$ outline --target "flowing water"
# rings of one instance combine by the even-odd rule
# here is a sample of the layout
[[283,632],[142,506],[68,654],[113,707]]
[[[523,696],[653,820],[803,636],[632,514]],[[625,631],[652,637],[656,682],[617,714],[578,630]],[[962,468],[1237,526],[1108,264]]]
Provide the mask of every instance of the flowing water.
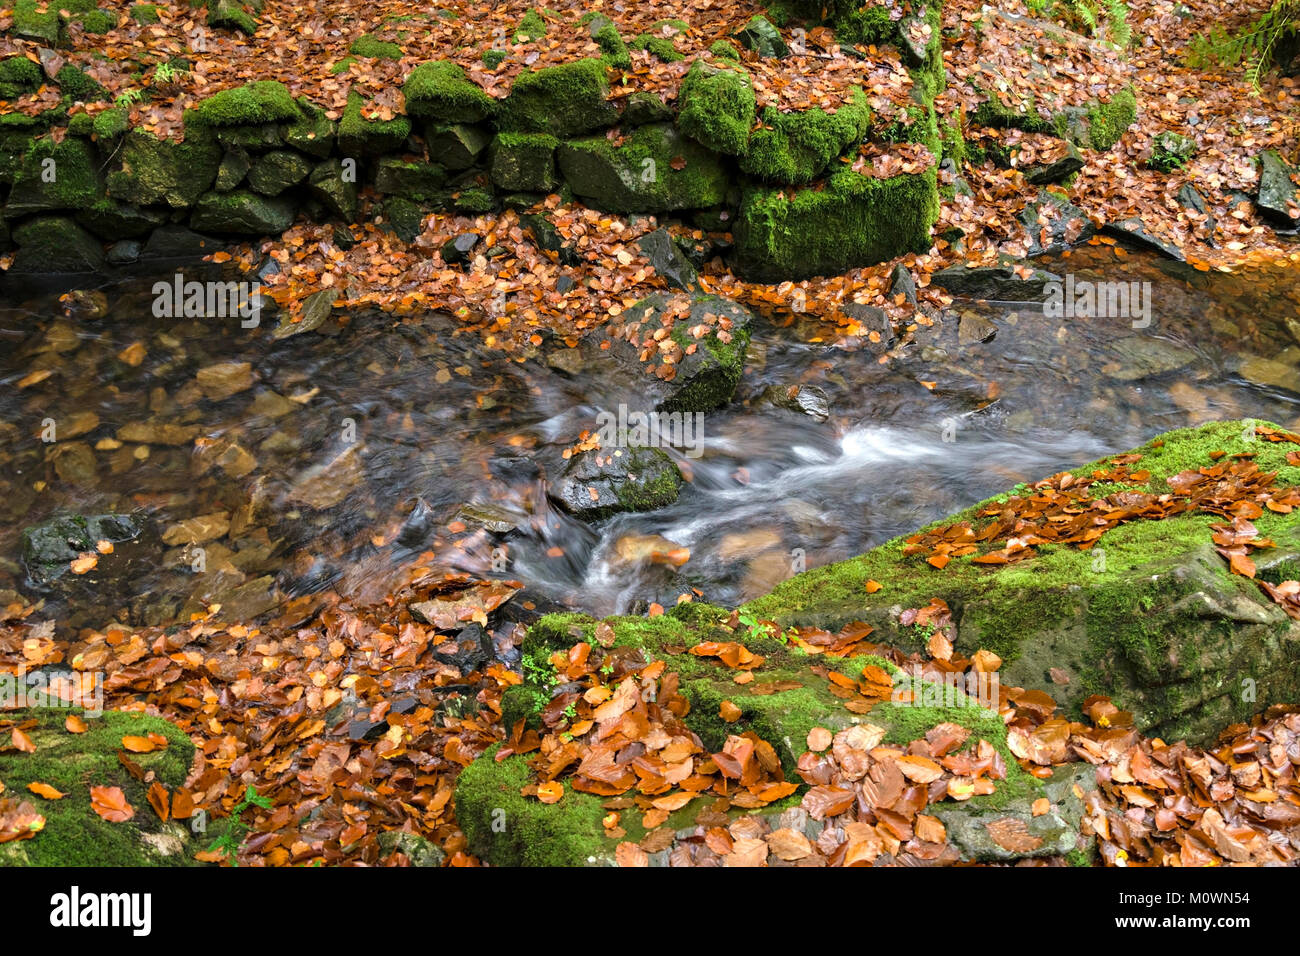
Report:
[[[703,455],[678,458],[689,481],[671,507],[587,524],[549,504],[545,488],[564,468],[563,452],[617,400],[637,408],[629,376],[562,346],[509,355],[488,348],[448,316],[338,315],[319,331],[274,342],[267,327],[243,330],[235,319],[155,319],[149,282],[110,288],[72,308],[52,295],[0,308],[0,607],[40,600],[61,626],[168,623],[219,603],[228,617],[263,613],[296,596],[331,589],[360,600],[378,600],[413,561],[524,581],[539,596],[597,614],[634,610],[692,587],[709,600],[730,605],[760,594],[798,569],[843,559],[1006,488],[1139,444],[1160,431],[1214,419],[1256,417],[1300,427],[1300,292],[1285,268],[1238,275],[1196,273],[1141,254],[1121,258],[1105,247],[1083,250],[1049,267],[1085,278],[1152,283],[1150,327],[1135,329],[1130,319],[1047,318],[1039,307],[957,304],[899,360],[882,365],[871,351],[808,342],[819,330],[785,320],[761,319],[735,403],[703,418]],[[136,514],[149,530],[86,573],[37,588],[23,562],[22,530],[57,515]],[[767,385],[796,385],[824,390],[831,414],[823,421],[757,400]]]

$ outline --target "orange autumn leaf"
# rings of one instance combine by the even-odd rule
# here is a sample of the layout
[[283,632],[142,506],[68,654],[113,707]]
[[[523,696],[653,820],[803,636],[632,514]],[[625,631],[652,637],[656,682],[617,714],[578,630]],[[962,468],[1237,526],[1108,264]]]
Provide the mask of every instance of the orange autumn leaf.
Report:
[[11,737],[12,745],[21,752],[28,753],[32,753],[36,752],[36,747],[27,734],[21,730],[15,727],[12,732]]
[[555,781],[550,781],[538,785],[537,794],[539,801],[544,804],[556,804],[563,796],[563,785]]
[[52,800],[58,800],[67,795],[52,786],[42,782],[31,782],[26,786],[29,791],[45,799]]
[[120,823],[132,819],[135,814],[135,810],[127,800],[122,790],[118,787],[94,786],[90,788],[91,806],[95,813],[108,822]]
[[85,722],[79,715],[71,714],[65,720],[65,729],[69,732],[75,734],[86,733],[87,727]]
[[132,736],[128,735],[121,738],[121,743],[124,749],[133,753],[150,753],[159,748],[153,739],[142,736]]
[[161,821],[167,822],[170,815],[170,802],[167,790],[159,781],[154,781],[147,792],[148,801]]
[[742,709],[729,700],[724,700],[721,704],[719,710],[719,715],[724,722],[731,723],[736,721],[742,716]]

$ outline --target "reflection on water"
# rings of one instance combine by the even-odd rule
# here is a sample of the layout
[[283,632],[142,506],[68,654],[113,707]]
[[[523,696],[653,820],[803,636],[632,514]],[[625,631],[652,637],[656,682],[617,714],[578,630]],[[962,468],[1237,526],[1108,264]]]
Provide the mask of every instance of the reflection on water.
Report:
[[[0,606],[46,599],[49,613],[74,626],[180,621],[216,602],[229,617],[261,614],[295,595],[335,588],[354,597],[379,599],[402,567],[418,560],[524,580],[539,594],[597,614],[626,610],[694,588],[711,600],[731,604],[762,592],[797,569],[847,557],[1011,485],[1138,444],[1160,431],[1218,418],[1260,417],[1295,426],[1300,385],[1300,314],[1294,282],[1284,269],[1241,276],[1179,272],[1154,259],[1089,248],[1052,267],[1084,277],[1153,282],[1153,322],[1139,331],[1126,319],[1047,319],[1036,309],[955,304],[942,323],[920,330],[902,358],[883,366],[872,353],[805,344],[807,330],[760,324],[735,404],[704,416],[704,456],[680,462],[690,481],[671,508],[584,525],[548,504],[545,482],[563,469],[562,451],[630,390],[626,375],[557,342],[519,356],[488,350],[447,316],[353,315],[281,342],[232,320],[154,319],[148,283],[62,303],[52,296],[0,310]],[[83,575],[67,574],[39,590],[23,565],[22,530],[58,515],[135,514],[146,531]],[[826,421],[758,401],[765,387],[817,385],[831,401]]]

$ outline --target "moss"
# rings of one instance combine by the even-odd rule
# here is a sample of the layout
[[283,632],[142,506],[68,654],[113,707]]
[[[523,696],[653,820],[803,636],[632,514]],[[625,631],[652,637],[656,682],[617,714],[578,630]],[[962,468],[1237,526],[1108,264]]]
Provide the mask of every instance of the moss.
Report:
[[534,71],[525,71],[518,76],[505,103],[500,120],[502,131],[547,133],[562,138],[581,134],[611,125],[618,119],[618,106],[608,100],[609,88],[606,63],[599,59],[587,58]]
[[121,168],[109,173],[107,180],[108,193],[111,197],[139,205],[166,204],[176,209],[192,206],[201,194],[214,182],[221,159],[221,150],[202,128],[189,128],[182,143],[158,139],[151,133],[141,130],[131,130],[125,136],[120,154]]
[[1168,173],[1183,168],[1196,153],[1196,143],[1191,139],[1173,131],[1164,131],[1154,137],[1152,153],[1149,164],[1152,168]]
[[605,61],[610,67],[621,70],[630,70],[632,65],[628,50],[616,26],[613,22],[606,20],[592,35],[593,40],[601,50]]
[[103,101],[109,99],[108,91],[79,68],[71,64],[67,64],[60,68],[55,77],[55,82],[59,85],[61,94],[70,100],[89,103]]
[[264,80],[249,83],[244,86],[221,91],[202,101],[194,108],[193,116],[205,124],[214,127],[224,127],[285,122],[299,118],[299,110],[288,88],[278,81]]
[[547,33],[547,25],[540,13],[535,9],[531,9],[524,16],[517,27],[513,38],[515,43],[526,42],[533,42],[543,39]]
[[834,18],[834,31],[837,39],[841,44],[858,45],[877,45],[897,42],[897,26],[890,16],[889,7],[882,5],[865,5],[847,9]]
[[389,120],[368,120],[361,114],[365,99],[355,90],[349,93],[347,104],[338,126],[339,146],[344,153],[358,153],[381,154],[394,152],[402,148],[411,132],[411,122],[407,117],[399,116]]
[[117,15],[108,11],[96,9],[73,17],[72,19],[80,23],[83,30],[88,33],[99,35],[106,34],[116,28],[118,20]]
[[655,123],[634,128],[617,146],[604,136],[593,136],[561,144],[558,154],[560,169],[573,191],[596,207],[615,212],[657,213],[693,208],[707,208],[724,202],[729,188],[729,175],[714,154],[683,136],[669,123]]
[[460,212],[470,214],[485,214],[494,211],[497,205],[496,197],[491,190],[476,186],[460,190],[452,199],[453,207]]
[[744,155],[748,147],[750,131],[756,117],[756,102],[748,72],[738,67],[719,68],[711,66],[702,60],[695,60],[682,82],[678,96],[679,112],[678,123],[682,131],[706,147],[720,153],[736,156]]
[[752,133],[747,150],[739,162],[743,171],[770,182],[803,185],[815,179],[841,153],[862,141],[870,127],[871,111],[861,90],[855,88],[851,101],[832,113],[817,109],[784,114],[769,106],[763,111],[761,127]]
[[96,136],[102,140],[113,140],[125,134],[129,126],[129,112],[126,108],[116,107],[98,113],[93,119],[93,130]]
[[548,134],[508,133],[498,134],[490,148],[490,174],[494,185],[507,191],[522,191],[549,192],[557,185],[555,170],[555,153],[559,141]]
[[606,813],[599,797],[577,792],[565,785],[563,798],[556,804],[546,805],[520,794],[520,789],[535,781],[525,759],[516,755],[498,763],[493,757],[501,745],[495,745],[463,771],[457,782],[455,801],[457,820],[466,836],[471,853],[507,865],[544,866],[583,866],[590,861],[611,857],[615,844],[604,836],[602,821]]
[[740,62],[740,51],[732,41],[725,39],[719,39],[710,45],[709,51],[713,56]]
[[683,60],[685,56],[676,47],[672,38],[648,33],[643,33],[636,36],[630,45],[632,49],[641,50],[648,52],[664,63],[671,63]]
[[444,197],[447,176],[445,170],[437,164],[422,162],[408,162],[392,156],[384,156],[379,162],[375,179],[375,187],[378,192],[417,201],[436,200]]
[[403,53],[401,47],[395,43],[380,40],[371,34],[363,34],[353,41],[349,48],[350,53],[360,57],[374,59],[401,60]]
[[[187,736],[166,720],[137,713],[106,712],[100,717],[86,717],[87,732],[73,735],[63,727],[70,710],[58,708],[36,708],[5,714],[8,719],[36,718],[38,725],[27,733],[36,745],[36,753],[7,752],[0,755],[0,778],[5,782],[7,793],[29,801],[47,819],[44,828],[32,839],[0,846],[0,863],[7,865],[51,866],[100,866],[185,865],[191,863],[190,851],[177,837],[178,824],[164,825],[150,807],[146,796],[147,784],[136,780],[118,759],[122,736],[164,735],[168,747],[148,754],[131,754],[132,760],[170,791],[183,786],[195,749]],[[119,786],[136,813],[126,823],[110,823],[100,818],[90,807],[91,786]],[[59,801],[49,801],[28,794],[27,783],[45,783],[67,794]],[[164,858],[157,851],[165,835],[171,844],[188,851]]]
[[1089,145],[1096,150],[1108,150],[1116,144],[1125,132],[1136,120],[1136,95],[1132,86],[1127,86],[1113,97],[1109,103],[1096,105],[1088,112],[1089,132]]
[[208,14],[207,21],[210,26],[235,29],[249,36],[255,35],[258,23],[253,14],[260,11],[261,1],[246,3],[241,0],[208,0]]
[[0,99],[15,99],[27,93],[35,91],[43,82],[43,75],[39,65],[23,56],[10,56],[0,61]]
[[[656,476],[645,482],[625,481],[615,489],[622,511],[639,512],[655,510],[673,503],[677,499],[682,482],[680,472],[674,467],[662,469]],[[631,451],[632,459],[631,468],[640,471],[640,466],[636,464],[639,450],[635,449]]]
[[507,51],[495,49],[489,49],[484,51],[481,57],[481,61],[488,70],[496,70],[498,66],[507,59],[509,55]]
[[340,75],[349,71],[353,64],[357,62],[356,57],[350,55],[344,57],[329,67],[329,71],[331,75]]
[[25,156],[5,210],[12,215],[54,210],[71,210],[87,208],[104,195],[104,189],[94,148],[82,138],[68,137],[58,144],[51,138],[38,139]]
[[888,260],[908,252],[922,253],[930,248],[930,230],[940,211],[935,169],[916,175],[902,175],[883,180],[862,176],[845,167],[831,175],[822,187],[793,190],[751,186],[744,194],[735,229],[737,267],[744,275],[756,281],[775,281],[834,274]]
[[1088,848],[1077,848],[1069,852],[1065,858],[1067,865],[1071,867],[1091,867],[1097,865],[1097,854],[1094,847]]
[[132,4],[129,12],[132,19],[136,22],[143,25],[149,25],[159,23],[160,19],[157,9],[157,5],[149,3]]
[[56,4],[42,3],[37,0],[16,0],[13,10],[13,33],[19,37],[40,41],[50,46],[60,46],[65,44],[66,36],[59,13],[59,8]]
[[408,76],[403,86],[407,112],[414,117],[448,123],[476,123],[493,116],[496,111],[496,103],[487,93],[469,79],[461,67],[449,61],[443,60],[420,64]]

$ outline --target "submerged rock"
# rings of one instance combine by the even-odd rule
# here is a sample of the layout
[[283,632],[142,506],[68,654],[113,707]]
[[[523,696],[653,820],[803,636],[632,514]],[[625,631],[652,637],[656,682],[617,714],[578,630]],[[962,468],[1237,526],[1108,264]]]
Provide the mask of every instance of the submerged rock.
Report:
[[1025,266],[1010,259],[1004,259],[994,266],[972,266],[957,264],[935,272],[930,281],[955,296],[992,301],[1042,301],[1048,282],[1061,282],[1060,276],[1043,270]]
[[664,507],[676,500],[682,483],[680,471],[666,452],[656,448],[614,448],[583,451],[573,456],[552,493],[562,506],[577,517],[593,520],[621,512],[642,512]]
[[116,545],[139,538],[144,529],[143,521],[131,515],[104,514],[85,516],[77,515],[58,517],[23,530],[23,560],[30,584],[41,588],[48,587],[69,573],[71,562],[83,553],[95,553],[97,542],[104,541]]

